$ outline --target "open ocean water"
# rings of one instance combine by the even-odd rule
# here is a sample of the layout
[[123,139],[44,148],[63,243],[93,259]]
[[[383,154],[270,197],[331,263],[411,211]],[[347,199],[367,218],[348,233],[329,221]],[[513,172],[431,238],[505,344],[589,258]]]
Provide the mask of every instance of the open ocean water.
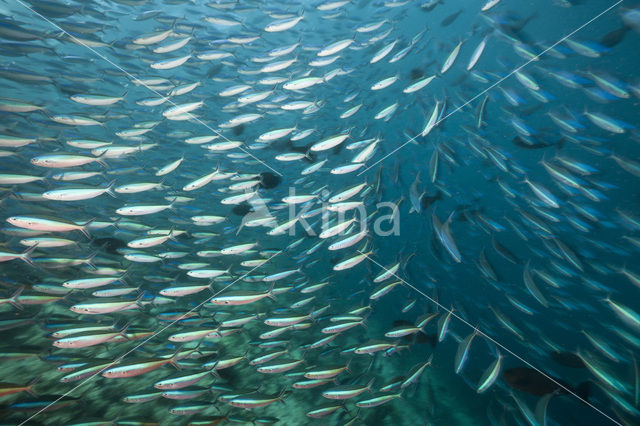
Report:
[[5,425],[485,425],[640,425],[640,135],[639,98],[640,3],[624,0],[346,0],[304,1],[198,0],[0,0],[0,424]]

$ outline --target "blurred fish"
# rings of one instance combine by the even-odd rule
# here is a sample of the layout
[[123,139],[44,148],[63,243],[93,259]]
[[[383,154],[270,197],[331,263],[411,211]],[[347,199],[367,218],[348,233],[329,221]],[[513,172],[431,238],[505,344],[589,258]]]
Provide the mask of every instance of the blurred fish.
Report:
[[577,394],[585,400],[589,400],[590,386],[589,382],[584,382],[574,389],[563,381],[558,379],[552,379],[561,384],[558,385],[537,371],[528,367],[518,367],[505,370],[502,375],[507,384],[511,387],[518,390],[538,396],[542,396],[552,393],[567,394],[566,388]]

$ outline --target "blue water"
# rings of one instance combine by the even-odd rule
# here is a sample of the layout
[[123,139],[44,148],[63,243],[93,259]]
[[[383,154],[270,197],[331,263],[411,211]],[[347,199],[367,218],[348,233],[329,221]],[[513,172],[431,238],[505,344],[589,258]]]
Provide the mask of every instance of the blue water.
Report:
[[[557,424],[568,425],[635,424],[639,423],[640,269],[636,261],[640,247],[637,180],[640,176],[637,59],[634,52],[640,36],[640,9],[629,2],[546,0],[535,2],[503,0],[490,7],[483,1],[312,2],[66,1],[0,1],[0,166],[2,292],[0,389],[2,424],[389,424],[412,425]],[[162,394],[158,381],[212,370],[200,380],[173,393]],[[304,390],[305,374],[349,366],[319,386]],[[344,385],[355,394],[336,401],[322,393]],[[296,317],[276,338],[263,335],[277,328],[268,322]],[[339,323],[346,327],[329,343],[309,349]],[[177,343],[175,334],[210,329],[212,334]],[[266,374],[255,358],[279,350],[267,366],[282,370]],[[80,279],[111,276],[113,281],[70,289]],[[87,347],[65,347],[64,337],[95,339]],[[355,223],[324,239],[318,234],[351,219]],[[368,234],[351,245],[345,241],[367,225]],[[406,88],[431,75],[435,78],[416,92]],[[334,136],[349,135],[329,148],[317,144]],[[168,295],[167,289],[191,286],[185,296]],[[130,363],[136,366],[121,378],[108,377]],[[463,364],[457,356],[476,329]],[[330,198],[359,185],[354,193],[337,202]],[[404,337],[384,336],[399,327],[409,328]],[[481,42],[487,43],[474,64],[469,63]],[[130,206],[146,206],[139,215],[126,214]],[[97,312],[102,302],[111,302],[112,312]],[[373,341],[380,350],[358,354]],[[378,290],[394,283],[393,289],[377,298]],[[387,88],[372,90],[371,86],[386,79]],[[273,73],[263,68],[287,60]],[[272,231],[295,218],[288,230]],[[293,110],[293,101],[305,101],[308,105]],[[77,380],[70,376],[95,365]],[[231,122],[252,113],[241,126]],[[244,304],[229,301],[232,295],[244,298]],[[243,85],[229,97],[223,91]],[[129,185],[149,183],[135,192]]]

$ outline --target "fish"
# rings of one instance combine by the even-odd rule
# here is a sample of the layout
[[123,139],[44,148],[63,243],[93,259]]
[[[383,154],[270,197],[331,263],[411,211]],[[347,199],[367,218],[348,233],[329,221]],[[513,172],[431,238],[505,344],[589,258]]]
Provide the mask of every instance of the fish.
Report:
[[[635,354],[640,346],[639,269],[634,263],[640,249],[637,179],[640,175],[637,102],[640,92],[633,47],[640,30],[638,5],[559,0],[525,10],[516,2],[484,0],[474,4],[437,0],[320,0],[313,2],[147,0],[96,2],[31,0],[6,3],[0,22],[0,79],[4,84],[0,104],[0,228],[2,365],[3,423],[111,424],[115,422],[214,424],[306,424],[310,418],[333,424],[441,422],[449,412],[479,423],[638,424],[640,388]],[[571,410],[572,398],[589,400],[596,383],[602,409]],[[482,404],[465,403],[464,388],[481,397]],[[62,396],[69,385],[86,390]]]
[[463,13],[463,9],[459,9],[459,10],[451,14],[446,17],[440,22],[440,26],[442,27],[446,27],[450,25],[455,22],[458,17]]
[[447,72],[453,65],[459,53],[460,49],[462,45],[462,42],[459,42],[452,50],[449,54],[442,66],[439,74],[443,74]]
[[443,199],[443,195],[441,191],[437,191],[435,195],[422,194],[420,198],[420,205],[422,210],[428,210],[435,202]]
[[432,220],[434,231],[438,239],[442,244],[451,256],[455,262],[460,263],[462,262],[462,259],[456,243],[451,233],[449,226],[455,212],[452,212],[449,217],[445,223],[441,223],[434,210],[432,216]]
[[584,382],[574,389],[562,381],[553,377],[553,381],[546,377],[538,371],[528,367],[516,367],[504,370],[502,377],[509,386],[520,391],[528,393],[537,396],[543,396],[552,393],[567,394],[567,388],[577,394],[583,399],[588,401],[590,393],[590,382]]
[[586,368],[584,363],[581,358],[577,355],[573,353],[569,352],[565,352],[553,351],[550,355],[553,360],[559,364],[567,367],[574,368]]
[[473,330],[475,331],[469,335],[462,340],[460,342],[455,358],[455,370],[456,374],[460,374],[467,360],[471,344],[473,340],[477,334],[477,330]]
[[502,364],[502,355],[498,353],[496,360],[486,369],[481,378],[478,386],[476,390],[477,393],[482,393],[489,389],[495,382],[499,376]]
[[5,396],[14,394],[20,392],[26,392],[33,396],[33,397],[37,397],[37,395],[34,391],[33,388],[40,378],[36,378],[31,380],[31,381],[24,385],[20,385],[11,383],[0,383],[0,396]]

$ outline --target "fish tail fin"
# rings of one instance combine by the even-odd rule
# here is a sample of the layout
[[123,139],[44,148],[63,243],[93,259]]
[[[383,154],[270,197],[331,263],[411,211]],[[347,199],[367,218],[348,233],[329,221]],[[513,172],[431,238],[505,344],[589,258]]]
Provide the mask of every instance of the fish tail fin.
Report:
[[273,290],[275,285],[275,281],[274,280],[271,284],[267,293],[267,297],[268,297],[273,300],[276,301],[277,299],[273,293]]
[[287,388],[285,386],[280,392],[277,398],[277,400],[281,402],[282,404],[286,404],[286,403],[285,399],[287,395],[286,390],[287,392]]
[[96,218],[93,218],[89,220],[82,224],[79,230],[88,238],[91,239],[91,237],[88,231],[88,228],[90,224],[96,220]]
[[31,260],[31,255],[36,248],[37,248],[38,244],[34,244],[26,249],[20,256],[20,259],[32,266],[34,265],[32,259]]
[[91,254],[85,259],[84,258],[83,263],[87,264],[88,266],[94,270],[97,270],[97,268],[95,264],[93,262],[94,258],[99,254],[99,251],[96,251]]
[[27,383],[25,391],[29,393],[31,395],[35,397],[38,397],[38,394],[33,390],[33,386],[40,380],[41,376],[36,376]]
[[123,220],[123,217],[121,216],[119,217],[111,223],[111,227],[112,225],[116,230],[120,230],[119,226],[119,222]]
[[108,151],[105,147],[99,155],[95,156],[96,160],[95,161],[105,168],[109,170],[109,166],[101,159],[105,156]]
[[25,288],[24,286],[20,286],[12,295],[8,300],[8,304],[9,303],[14,307],[20,310],[23,310],[23,306],[19,302],[18,298],[24,289]]
[[177,349],[171,357],[169,363],[173,365],[177,370],[182,370],[182,367],[177,363],[181,360],[187,357],[197,350],[199,346],[199,343],[196,347],[190,350],[185,354],[180,355],[183,350],[182,346]]
[[360,325],[366,329],[368,330],[368,326],[366,322],[367,318],[363,318],[360,322]]
[[128,282],[124,279],[129,275],[130,271],[131,270],[127,269],[118,277],[118,281],[125,285],[128,285]]
[[245,224],[245,221],[243,220],[238,228],[235,235],[237,236],[243,228]]
[[372,387],[375,381],[375,377],[374,376],[367,384],[367,390],[371,393],[373,393]]
[[116,183],[116,179],[114,179],[110,182],[109,183],[106,192],[108,195],[112,197],[117,199],[117,197],[116,193],[113,192],[113,188]]
[[316,324],[317,322],[314,315],[313,315],[315,311],[316,308],[314,304],[308,314],[309,319],[313,322],[312,323]]
[[242,357],[243,359],[248,360],[248,357],[247,356],[250,351],[250,348],[247,348],[244,353]]
[[172,201],[171,201],[169,206],[169,210],[174,211],[176,210],[174,206],[178,199],[177,195],[176,197],[174,197]]
[[178,371],[182,370],[182,366],[180,366],[178,362],[179,362],[180,359],[176,358],[172,358],[172,359],[169,363],[175,367]]
[[[135,301],[136,305],[140,307],[142,307],[141,302],[144,298],[146,294],[145,290],[144,292],[143,290],[137,297]],[[67,293],[70,294],[74,292],[72,292]],[[153,301],[151,303],[153,306]]]
[[119,334],[128,341],[130,341],[129,337],[126,334],[127,329],[129,328],[132,322],[130,321],[129,321],[119,330]]

